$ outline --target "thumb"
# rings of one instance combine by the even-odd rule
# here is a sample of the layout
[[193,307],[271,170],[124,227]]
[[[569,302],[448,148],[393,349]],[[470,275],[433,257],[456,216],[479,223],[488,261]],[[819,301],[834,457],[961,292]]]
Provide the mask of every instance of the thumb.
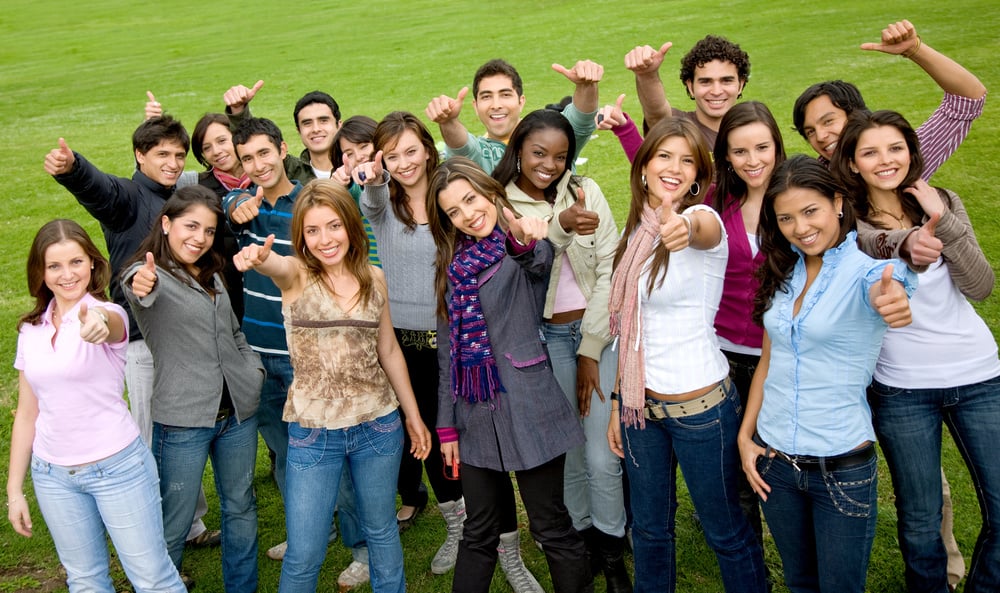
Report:
[[64,156],[71,156],[72,152],[63,138],[59,138],[59,144],[60,150]]
[[155,97],[153,93],[150,91],[146,91],[146,94],[149,101],[155,103],[157,102]]
[[928,233],[932,236],[934,236],[936,230],[936,226],[941,218],[941,214],[936,212],[931,214],[929,220],[924,224],[922,228]]
[[379,177],[379,183],[381,182],[381,178],[383,171],[383,152],[384,151],[380,150],[373,156],[372,161],[373,165],[372,169],[373,173]]
[[667,42],[663,44],[659,50],[660,55],[665,55],[671,48],[673,44],[671,43],[673,42]]
[[866,51],[882,51],[884,46],[880,43],[868,42],[861,44],[860,49]]
[[585,193],[582,187],[577,187],[576,190],[577,196],[576,205],[582,209],[586,210],[586,198]]
[[563,75],[563,76],[570,77],[571,73],[570,70],[560,64],[552,63],[552,69],[557,72]]
[[275,238],[274,234],[270,234],[266,239],[260,250],[258,255],[258,259],[262,261],[267,258],[271,251]]
[[79,309],[79,319],[81,323],[85,322],[87,317],[88,311],[88,306],[86,302],[81,302]]
[[455,101],[461,106],[464,102],[469,90],[467,86],[461,89],[457,95]]
[[888,293],[891,288],[891,284],[893,280],[892,276],[894,265],[889,263],[883,270],[880,286],[880,294],[884,295]]
[[259,207],[262,203],[264,199],[263,188],[260,186],[258,186],[254,197],[256,201],[256,206]]
[[147,252],[145,258],[146,263],[145,264],[145,268],[151,272],[155,273],[155,263],[153,254],[151,252]]
[[517,218],[515,214],[509,208],[505,206],[502,210],[504,217],[510,225],[516,225]]
[[258,80],[250,90],[248,99],[252,99],[264,84],[264,80]]
[[626,96],[625,94],[621,94],[616,101],[616,106],[617,110],[622,111],[623,102],[624,102]]

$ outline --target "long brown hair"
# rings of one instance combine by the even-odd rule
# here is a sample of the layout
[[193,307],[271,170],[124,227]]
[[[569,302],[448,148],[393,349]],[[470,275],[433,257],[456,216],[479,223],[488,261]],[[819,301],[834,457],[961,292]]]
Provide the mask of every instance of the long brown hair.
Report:
[[34,237],[27,259],[26,271],[29,294],[36,299],[32,309],[20,317],[17,326],[18,330],[25,323],[32,325],[38,324],[54,295],[45,282],[45,257],[47,249],[54,244],[66,241],[76,242],[93,263],[87,292],[101,301],[107,301],[106,291],[111,277],[110,265],[86,232],[77,222],[67,219],[55,219],[42,226]]
[[[644,207],[648,200],[648,190],[644,182],[642,170],[654,157],[659,146],[668,138],[679,137],[686,139],[696,159],[696,181],[698,185],[698,192],[693,194],[689,191],[683,197],[679,210],[704,202],[704,197],[712,180],[713,171],[711,157],[702,134],[696,125],[685,119],[677,118],[666,118],[649,130],[633,161],[630,173],[630,186],[632,197],[623,233],[614,257],[614,267],[617,267],[627,247],[629,238],[640,224]],[[655,244],[647,289],[648,293],[661,284],[666,274],[670,254],[659,240]]]
[[[203,186],[195,185],[178,189],[165,203],[148,234],[132,257],[131,263],[144,262],[146,252],[152,253],[156,264],[167,271],[178,280],[190,286],[188,278],[192,277],[206,292],[212,295],[219,293],[215,284],[214,276],[222,271],[224,264],[223,257],[215,242],[216,237],[221,241],[221,233],[226,232],[225,222],[220,199],[214,192]],[[172,221],[199,205],[205,207],[217,217],[216,230],[212,245],[193,265],[198,270],[196,275],[189,275],[185,266],[176,259],[170,247],[166,234],[162,229],[161,222],[164,216]]]
[[428,221],[428,226],[437,248],[435,263],[436,275],[437,313],[442,319],[447,319],[447,304],[445,300],[448,284],[447,271],[455,255],[458,231],[447,214],[442,211],[438,203],[438,196],[452,183],[458,180],[463,180],[469,183],[474,191],[492,201],[498,208],[498,222],[502,228],[506,227],[501,208],[506,207],[513,211],[506,197],[504,186],[490,176],[474,162],[464,157],[451,157],[434,170],[430,178],[426,202]]
[[321,280],[326,273],[322,265],[306,246],[304,231],[304,217],[310,210],[320,207],[327,207],[333,210],[340,218],[348,237],[349,246],[344,258],[346,267],[359,283],[359,302],[366,307],[373,294],[373,276],[368,259],[369,241],[360,214],[352,197],[345,187],[330,179],[315,179],[306,184],[296,197],[291,226],[292,242],[295,254],[304,264],[312,278]]
[[733,106],[722,118],[717,139],[713,151],[715,162],[715,172],[716,186],[713,198],[713,208],[721,214],[731,204],[742,206],[748,196],[748,189],[746,183],[734,170],[728,159],[730,145],[728,136],[736,129],[756,123],[761,123],[769,129],[774,147],[775,158],[773,166],[777,167],[787,159],[780,130],[771,112],[765,104],[755,101],[746,101]]
[[[403,133],[408,130],[413,132],[420,141],[429,157],[425,165],[425,174],[428,178],[438,165],[439,158],[433,137],[421,121],[412,113],[400,111],[388,113],[376,127],[373,139],[374,152],[384,151],[391,147],[395,147]],[[407,202],[405,190],[402,185],[391,177],[389,182],[390,202],[395,216],[411,231],[415,229],[417,225],[414,215]],[[385,168],[384,159],[381,165]]]

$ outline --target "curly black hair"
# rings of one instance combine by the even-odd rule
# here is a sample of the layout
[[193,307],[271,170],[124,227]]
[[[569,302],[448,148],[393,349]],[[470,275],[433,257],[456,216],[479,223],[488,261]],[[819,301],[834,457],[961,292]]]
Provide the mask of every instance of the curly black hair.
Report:
[[732,63],[737,67],[739,81],[745,85],[750,75],[750,62],[748,54],[735,44],[723,37],[712,35],[708,35],[695,44],[687,54],[683,57],[681,63],[680,78],[686,87],[688,82],[693,82],[695,69],[715,60]]

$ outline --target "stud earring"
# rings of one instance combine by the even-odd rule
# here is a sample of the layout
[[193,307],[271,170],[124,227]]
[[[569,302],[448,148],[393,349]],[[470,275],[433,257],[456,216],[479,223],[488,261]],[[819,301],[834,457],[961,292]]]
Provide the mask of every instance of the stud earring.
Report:
[[841,212],[838,212],[838,218],[841,219],[842,219],[844,215],[843,211],[839,211]]

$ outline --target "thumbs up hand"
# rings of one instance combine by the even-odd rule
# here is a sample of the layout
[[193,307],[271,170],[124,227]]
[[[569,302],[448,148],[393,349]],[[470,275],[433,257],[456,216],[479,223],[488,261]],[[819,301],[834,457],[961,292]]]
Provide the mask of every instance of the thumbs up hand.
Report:
[[110,333],[110,329],[107,321],[107,312],[99,308],[88,308],[88,303],[82,302],[79,307],[80,335],[83,341],[94,344],[99,344],[106,341]]
[[132,279],[132,290],[135,295],[140,298],[148,296],[153,290],[157,281],[157,273],[153,255],[151,252],[147,252],[145,257],[147,262],[137,270]]
[[157,101],[154,95],[151,91],[147,91],[146,93],[148,100],[145,105],[145,120],[149,120],[155,118],[163,116],[163,109],[161,103]]
[[258,186],[254,195],[249,196],[249,192],[246,192],[249,197],[240,197],[237,201],[230,216],[233,222],[240,224],[245,224],[256,218],[259,214],[259,210],[264,198],[262,187]]
[[275,235],[271,234],[265,240],[264,245],[251,244],[245,247],[233,257],[234,264],[238,271],[245,272],[258,266],[266,261],[271,253]]
[[883,269],[881,280],[871,287],[870,293],[873,307],[890,327],[902,327],[911,323],[912,319],[909,304],[909,299],[903,286],[900,282],[892,278],[893,265],[889,264]]
[[507,221],[509,231],[520,245],[527,245],[533,241],[542,240],[547,237],[548,225],[544,220],[534,217],[524,217],[518,218],[508,207],[503,207],[503,215]]
[[59,147],[50,151],[46,156],[44,162],[44,168],[47,173],[54,176],[66,174],[72,171],[75,160],[74,154],[63,138],[59,138]]
[[675,252],[687,248],[690,244],[692,232],[692,221],[687,215],[675,213],[671,203],[664,201],[659,210],[661,242],[668,251]]
[[934,212],[925,224],[912,234],[912,238],[909,249],[911,263],[916,266],[926,266],[935,263],[941,255],[943,248],[943,242],[935,236],[936,226],[940,220],[941,214]]
[[559,222],[565,231],[569,232],[573,232],[579,235],[587,235],[594,234],[600,222],[599,215],[595,212],[587,209],[584,191],[581,187],[576,187],[577,198],[572,205],[559,213]]
[[469,90],[469,87],[463,87],[454,98],[445,95],[441,95],[432,99],[425,110],[425,113],[430,120],[440,124],[458,118]]

